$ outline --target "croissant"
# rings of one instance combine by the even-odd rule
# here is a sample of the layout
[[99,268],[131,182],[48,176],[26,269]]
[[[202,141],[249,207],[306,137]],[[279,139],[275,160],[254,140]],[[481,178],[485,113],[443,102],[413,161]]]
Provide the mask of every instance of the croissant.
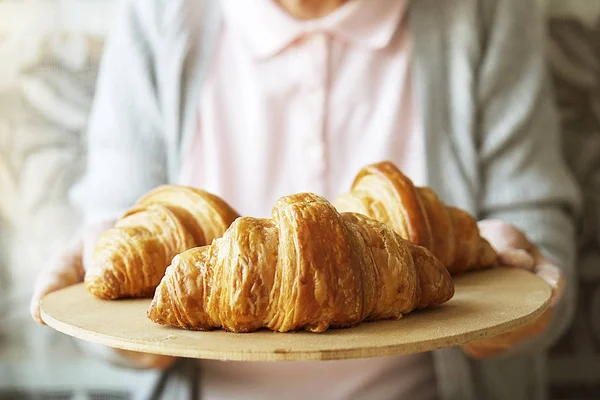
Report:
[[439,305],[449,300],[455,294],[452,280],[446,269],[428,250],[404,240],[383,224],[360,214],[340,213],[325,199],[309,192],[279,198],[272,212],[272,219],[238,218],[220,239],[207,246],[191,249],[175,257],[156,291],[147,315],[155,323],[195,330],[207,330],[219,328],[235,332],[251,332],[264,328],[281,332],[303,329],[319,333],[331,327],[350,327],[363,321],[397,318],[416,309]]
[[391,162],[386,161],[364,167],[355,178],[351,191],[338,197],[333,204],[341,211],[361,213],[384,223],[396,231],[401,237],[428,249],[444,264],[451,274],[458,274],[473,270],[495,266],[497,259],[497,254],[488,242],[480,236],[476,220],[467,212],[458,208],[446,206],[429,187],[414,187],[411,180],[407,177]]
[[88,291],[100,299],[113,299],[129,297],[151,297],[163,276],[166,269],[175,255],[194,247],[208,244],[215,238],[221,236],[238,214],[221,199],[207,192],[189,187],[174,185],[164,185],[153,190],[143,197],[117,221],[113,227],[100,236],[93,253],[91,266],[84,277]]

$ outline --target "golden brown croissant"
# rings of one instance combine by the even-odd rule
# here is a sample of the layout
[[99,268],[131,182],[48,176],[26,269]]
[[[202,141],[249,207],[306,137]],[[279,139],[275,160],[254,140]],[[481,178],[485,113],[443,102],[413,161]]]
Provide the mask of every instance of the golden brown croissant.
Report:
[[476,220],[466,211],[445,205],[429,187],[415,187],[410,179],[403,174],[393,163],[387,161],[367,166],[361,170],[355,179],[351,191],[338,197],[333,203],[339,211],[354,212],[361,213],[389,225],[393,229],[402,237],[428,249],[446,266],[451,274],[457,274],[472,270],[490,267],[496,264],[497,257],[496,253],[487,241],[480,236]]
[[188,249],[209,244],[213,239],[222,235],[238,214],[222,200],[216,196],[201,190],[177,185],[164,185],[153,190],[143,197],[110,229],[99,238],[92,257],[92,267],[86,272],[85,281],[89,292],[102,299],[114,299],[128,297],[151,297],[174,256]]
[[221,328],[236,332],[249,332],[264,328],[282,332],[303,329],[320,333],[330,327],[349,327],[366,320],[397,318],[415,309],[442,304],[453,296],[454,288],[450,275],[444,267],[428,250],[404,240],[385,225],[362,215],[351,213],[339,214],[332,205],[323,198],[308,192],[280,198],[273,209],[272,219],[238,218],[220,239],[207,246],[191,249],[175,257],[158,287],[148,312],[148,317],[156,323],[196,330]]

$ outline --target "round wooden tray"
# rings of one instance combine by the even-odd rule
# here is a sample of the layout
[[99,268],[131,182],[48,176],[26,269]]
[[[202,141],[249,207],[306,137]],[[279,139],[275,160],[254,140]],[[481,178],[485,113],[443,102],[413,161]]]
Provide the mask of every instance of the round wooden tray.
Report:
[[267,331],[244,334],[238,334],[221,331],[203,332],[181,330],[155,324],[145,316],[151,299],[107,301],[96,299],[80,284],[52,293],[43,299],[41,313],[43,320],[51,327],[61,332],[90,342],[133,351],[203,359],[257,361],[300,360],[328,360],[387,356],[414,353],[463,344],[482,338],[503,333],[531,321],[548,309],[551,292],[550,287],[535,275],[521,270],[499,268],[464,275],[455,279],[456,293],[453,299],[439,307],[410,313],[400,320],[367,322],[348,329],[331,329],[323,333],[296,332],[292,333],[278,333]]

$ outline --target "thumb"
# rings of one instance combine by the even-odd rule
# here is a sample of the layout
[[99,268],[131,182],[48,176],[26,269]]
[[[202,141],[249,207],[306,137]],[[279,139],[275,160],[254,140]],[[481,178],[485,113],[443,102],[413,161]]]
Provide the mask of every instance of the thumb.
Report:
[[36,278],[30,305],[30,313],[35,322],[40,324],[44,324],[40,314],[40,304],[43,297],[52,292],[77,283],[83,281],[83,268],[82,264],[83,242],[81,234],[77,234],[68,244],[52,257],[50,261],[39,273]]
[[536,265],[536,261],[533,255],[526,251],[522,249],[509,249],[502,252],[498,253],[498,258],[501,266],[513,267],[525,269],[529,271],[533,271]]
[[513,225],[497,220],[483,220],[478,223],[480,233],[494,248],[497,252],[501,253],[507,250],[516,249],[521,249],[529,252],[533,246],[525,234]]

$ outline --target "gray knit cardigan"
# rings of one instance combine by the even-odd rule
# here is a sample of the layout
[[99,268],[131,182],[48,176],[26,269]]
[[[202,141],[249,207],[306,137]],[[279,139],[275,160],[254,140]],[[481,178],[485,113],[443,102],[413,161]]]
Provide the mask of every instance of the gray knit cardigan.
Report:
[[[553,94],[546,75],[544,25],[535,0],[411,0],[408,13],[414,41],[414,83],[426,140],[427,164],[427,182],[446,202],[464,208],[480,218],[499,218],[517,225],[563,268],[569,283],[550,329],[541,336],[521,345],[505,357],[481,362],[470,360],[458,347],[434,351],[434,357],[440,398],[446,400],[501,399],[522,400],[540,400],[546,398],[545,350],[562,334],[572,318],[576,295],[574,228],[573,215],[579,209],[579,193],[561,155],[558,123],[553,103]],[[107,43],[89,128],[87,170],[82,180],[73,192],[73,199],[90,221],[118,216],[142,194],[157,185],[176,180],[183,152],[194,133],[201,89],[221,23],[217,0],[128,0]],[[196,362],[182,361],[166,373],[157,373],[155,384],[150,384],[139,396],[170,399],[198,397]]]

